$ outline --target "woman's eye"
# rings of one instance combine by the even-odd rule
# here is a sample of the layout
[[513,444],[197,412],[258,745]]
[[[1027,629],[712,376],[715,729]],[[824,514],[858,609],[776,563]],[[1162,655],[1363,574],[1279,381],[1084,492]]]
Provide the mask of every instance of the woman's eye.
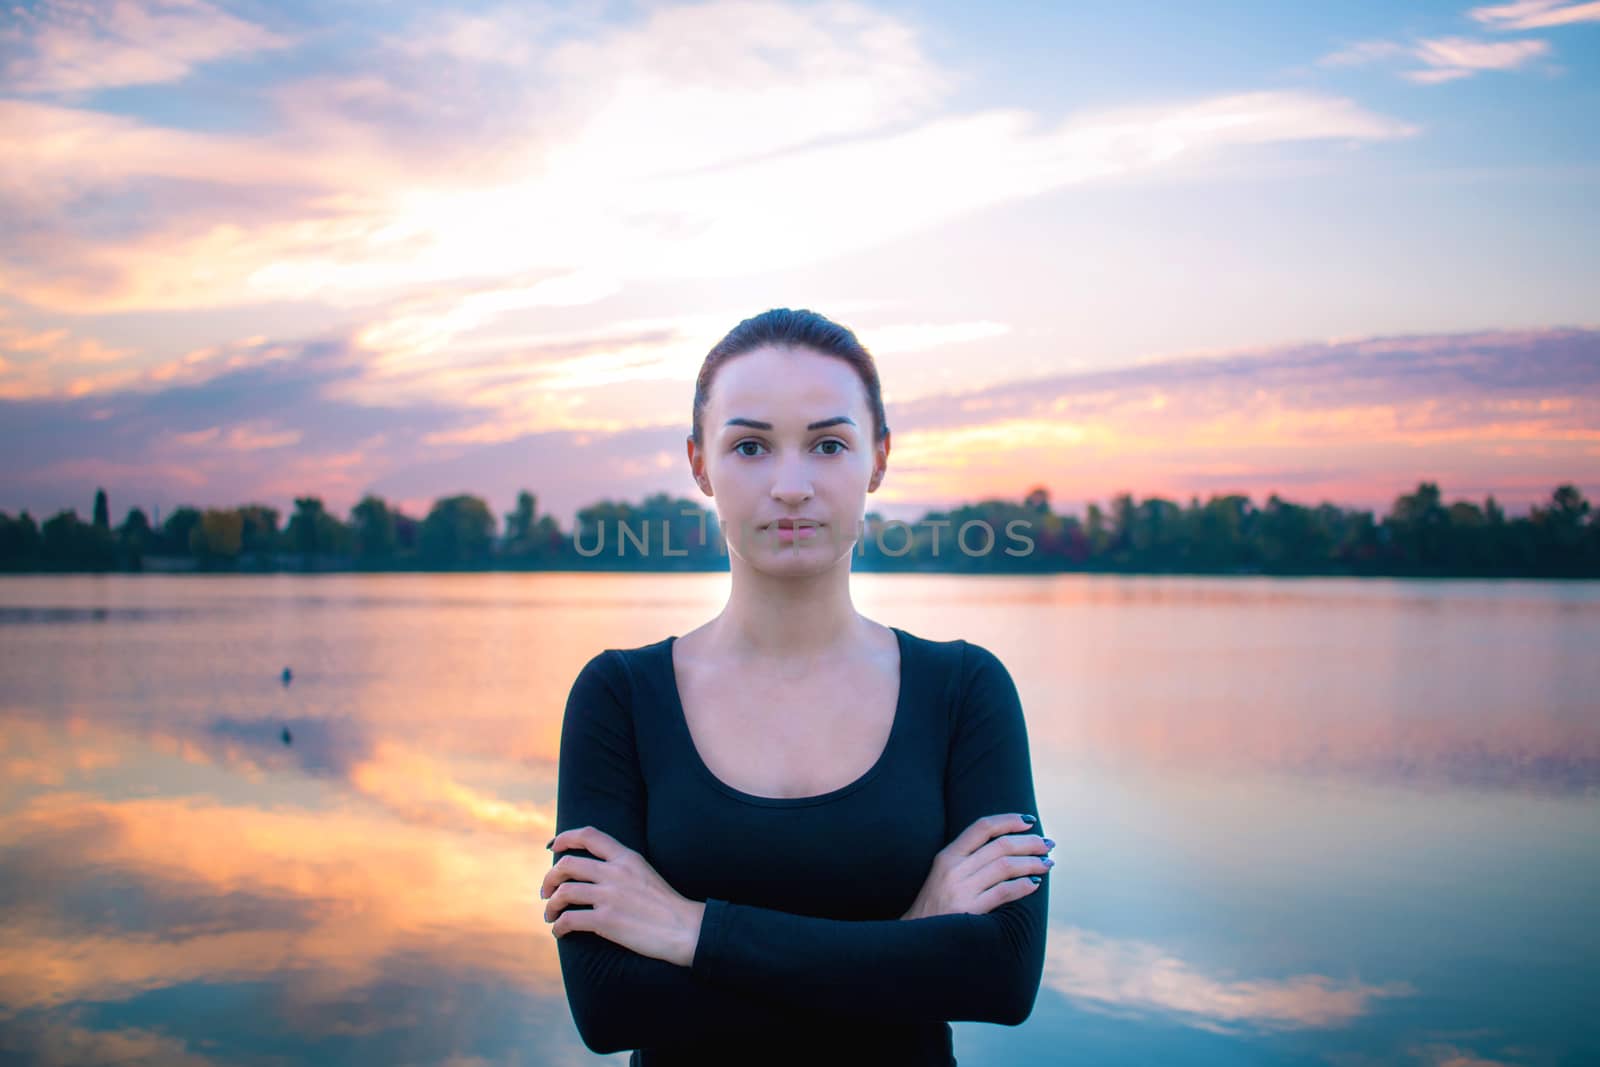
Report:
[[[744,451],[747,447],[762,448],[761,443],[754,440],[744,440],[733,446],[733,450],[743,456],[752,457],[759,453]],[[846,448],[845,443],[837,439],[828,439],[818,443],[816,447],[821,448],[825,446],[836,446],[835,450],[823,453],[827,455],[838,455]]]

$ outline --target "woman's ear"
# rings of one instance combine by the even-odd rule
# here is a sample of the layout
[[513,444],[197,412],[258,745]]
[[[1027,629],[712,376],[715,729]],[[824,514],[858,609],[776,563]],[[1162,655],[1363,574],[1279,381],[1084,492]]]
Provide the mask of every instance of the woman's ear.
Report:
[[699,460],[695,446],[693,435],[686,435],[686,451],[691,465],[691,476],[706,495],[712,495],[709,479],[703,469],[703,465]]
[[881,483],[886,473],[886,467],[888,452],[888,435],[875,451],[873,472],[869,480],[868,492],[875,491]]

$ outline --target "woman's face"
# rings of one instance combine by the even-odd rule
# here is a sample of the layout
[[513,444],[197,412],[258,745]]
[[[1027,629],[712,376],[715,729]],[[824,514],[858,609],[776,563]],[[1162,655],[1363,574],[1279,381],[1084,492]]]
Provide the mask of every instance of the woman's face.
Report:
[[[888,440],[874,447],[874,424],[865,388],[855,369],[846,361],[805,348],[765,346],[727,360],[716,373],[702,417],[703,452],[697,454],[692,438],[689,443],[691,466],[702,489],[713,496],[729,553],[764,570],[797,573],[826,569],[853,550],[865,508],[865,495],[880,484],[888,451]],[[777,519],[801,519],[796,530],[783,530]]]

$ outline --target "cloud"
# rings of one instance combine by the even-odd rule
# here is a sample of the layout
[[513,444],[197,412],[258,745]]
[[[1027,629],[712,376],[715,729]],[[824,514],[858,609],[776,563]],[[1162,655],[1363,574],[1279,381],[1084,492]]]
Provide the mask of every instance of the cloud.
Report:
[[[411,456],[411,436],[456,424],[460,416],[453,408],[424,400],[402,408],[348,403],[329,396],[340,381],[361,372],[348,344],[337,339],[291,344],[257,340],[201,349],[145,372],[122,387],[85,395],[0,401],[0,446],[16,459],[0,467],[0,492],[13,499],[41,492],[91,498],[96,486],[107,486],[117,506],[170,507],[183,503],[202,505],[238,504],[237,493],[264,494],[280,502],[311,492],[353,502],[370,481]],[[399,447],[381,435],[398,430]]]
[[[1480,417],[1484,408],[1580,431],[1597,425],[1596,410],[1600,405],[1600,330],[1554,329],[1366,338],[1249,349],[1203,355],[1147,358],[1128,366],[1049,375],[976,390],[920,399],[902,407],[901,421],[911,420],[924,429],[947,428],[1017,417],[1079,418],[1142,410],[1165,423],[1213,416],[1251,421],[1251,409],[1288,408],[1296,419],[1363,408],[1394,413],[1393,432],[1484,430]],[[1324,426],[1281,426],[1282,431],[1316,436]]]
[[[628,405],[599,407],[587,399],[594,390],[670,381],[689,389],[709,346],[741,313],[729,311],[620,321],[585,330],[528,334],[478,330],[500,312],[524,305],[525,290],[488,290],[396,309],[394,317],[363,329],[357,339],[373,351],[360,378],[343,384],[337,395],[356,402],[404,403],[423,398],[448,397],[476,414],[470,424],[427,434],[426,443],[493,443],[550,430],[597,430],[611,432],[661,419],[660,412]],[[1010,326],[990,321],[885,323],[871,328],[872,351],[880,356],[925,352],[945,345],[970,343],[1004,335]],[[658,394],[641,392],[653,405]]]
[[963,322],[918,322],[882,325],[873,328],[871,350],[876,357],[905,353],[918,353],[944,345],[984,340],[1002,336],[1012,332],[1008,324],[984,320]]
[[[339,779],[353,792],[367,797],[409,824],[534,836],[553,831],[555,815],[549,806],[515,802],[460,781],[441,752],[427,753],[396,743],[373,739],[366,724],[356,720],[281,716],[255,719],[218,718],[199,733],[155,733],[148,738],[155,746],[181,752],[189,761],[215,764],[248,775],[289,765],[307,773]],[[511,761],[527,757],[524,738],[503,735],[494,753]],[[279,734],[287,727],[293,742],[285,746]],[[553,764],[553,753],[537,757]]]
[[149,1028],[125,1027],[98,1029],[76,1024],[82,1010],[65,1010],[50,1018],[8,1019],[0,1036],[0,1055],[23,1057],[18,1060],[38,1067],[220,1067],[222,1062],[192,1050],[185,1040]]
[[455,60],[471,66],[492,65],[518,66],[530,63],[535,57],[535,42],[561,24],[556,12],[508,5],[483,12],[426,12],[405,32],[386,36],[382,44],[398,53],[419,58]]
[[376,799],[411,822],[448,826],[462,826],[530,837],[555,831],[554,813],[550,806],[513,802],[455,780],[437,759],[397,745],[380,744],[372,757],[351,769],[351,783],[361,792]]
[[[1600,371],[1594,361],[1600,333],[1582,330],[1545,331],[1497,331],[1459,335],[1405,337],[1283,346],[1200,357],[1168,357],[1141,361],[1125,367],[1051,375],[912,402],[904,413],[928,429],[969,424],[978,411],[983,421],[1032,415],[1062,419],[1144,411],[1164,422],[1207,416],[1253,421],[1251,409],[1292,408],[1297,419],[1331,412],[1370,408],[1397,413],[1392,430],[1483,428],[1461,404],[1501,406],[1526,416],[1562,418],[1573,429],[1585,428],[1592,405],[1600,401]],[[1547,397],[1555,403],[1531,408],[1513,403],[1517,395]],[[1323,426],[1281,427],[1286,432],[1320,433]],[[1415,409],[1425,411],[1425,419],[1405,413]],[[1577,397],[1564,393],[1568,388],[1586,391]]]
[[1271,979],[1241,979],[1207,974],[1155,944],[1107,937],[1076,927],[1051,929],[1043,983],[1086,1009],[1124,1016],[1150,1016],[1219,1033],[1238,1033],[1250,1029],[1273,1031],[1329,1028],[1347,1025],[1372,1010],[1376,1000],[1414,995],[1415,990],[1406,983],[1388,983],[1377,986],[1313,974]]
[[1383,60],[1405,57],[1422,61],[1426,69],[1403,71],[1401,76],[1419,84],[1435,84],[1465,78],[1487,70],[1513,70],[1521,67],[1534,58],[1549,54],[1549,44],[1541,40],[1526,40],[1511,42],[1487,42],[1458,37],[1419,40],[1407,45],[1385,40],[1361,42],[1324,56],[1318,61],[1320,65],[1334,67],[1362,65]]
[[1419,1041],[1408,1047],[1409,1054],[1425,1067],[1515,1067],[1520,1059],[1512,1060],[1485,1057],[1473,1051],[1448,1042]]
[[[391,326],[397,346],[439,342],[448,332],[518,308],[587,305],[637,283],[723,278],[826,262],[994,205],[1070,186],[1181,167],[1235,146],[1322,140],[1373,141],[1413,136],[1417,128],[1331,96],[1297,91],[1246,93],[1050,118],[1020,109],[948,110],[959,79],[935,65],[905,22],[846,3],[794,6],[716,3],[655,9],[637,26],[563,25],[566,35],[517,37],[517,16],[498,11],[455,22],[444,40],[355,50],[345,71],[270,87],[274,123],[250,134],[164,129],[132,118],[18,100],[1,102],[0,206],[11,207],[0,268],[11,292],[37,306],[63,312],[226,307],[295,300],[356,309],[420,302],[421,310]],[[526,64],[491,61],[496,37],[536,50]],[[513,303],[486,306],[477,295],[493,290]]]
[[171,440],[184,447],[195,448],[214,445],[240,451],[259,449],[279,448],[298,443],[303,436],[300,430],[274,430],[269,422],[257,420],[228,428],[226,432],[219,426],[212,426],[201,430],[170,434]]
[[1457,37],[1419,41],[1412,53],[1431,69],[1404,72],[1402,76],[1420,84],[1432,84],[1471,76],[1482,71],[1516,69],[1535,57],[1547,54],[1550,50],[1547,42],[1536,40],[1485,43]]
[[10,320],[8,316],[0,316],[0,398],[20,400],[59,394],[78,396],[131,384],[140,377],[138,369],[118,366],[137,353],[134,348],[112,348],[96,337],[77,335],[65,328],[31,329]]
[[[75,711],[62,722],[47,721],[35,713],[15,711],[5,717],[5,735],[0,737],[0,768],[8,771],[7,782],[70,788],[109,767],[122,765],[141,748],[174,756],[194,765],[218,767],[247,780],[286,772],[337,782],[352,796],[364,797],[407,824],[518,835],[547,835],[555,821],[550,806],[505,799],[491,788],[464,781],[456,765],[494,756],[525,778],[528,766],[554,767],[556,755],[541,734],[522,730],[522,723],[498,718],[482,727],[496,739],[479,745],[455,732],[434,740],[426,750],[376,738],[368,721],[360,715],[320,716],[278,713],[191,716],[178,709],[158,718],[147,715],[95,717]],[[282,742],[282,730],[289,729],[292,743]]]
[[1384,40],[1375,40],[1357,43],[1323,57],[1317,62],[1325,66],[1349,66],[1360,65],[1378,60],[1397,57],[1409,54],[1409,48],[1396,42]]
[[[1004,343],[1003,325],[990,322],[869,321],[857,331],[879,355],[894,438],[889,478],[871,503],[896,515],[997,493],[1020,496],[1034,485],[1048,485],[1058,500],[1108,499],[1112,493],[1279,492],[1306,503],[1319,498],[1383,510],[1426,473],[1450,495],[1494,496],[1514,511],[1594,466],[1600,447],[1600,332],[1564,329],[1364,338],[1147,359],[1126,366],[1054,374],[953,391],[915,371],[938,345],[961,345],[981,365],[987,345]],[[601,327],[518,334],[510,346],[468,333],[451,346],[448,357],[386,355],[374,361],[352,341],[285,343],[265,339],[199,350],[161,367],[137,387],[82,396],[0,401],[0,446],[24,460],[0,469],[4,498],[89,500],[103,484],[115,503],[229,505],[315,493],[339,511],[370,490],[398,500],[430,499],[466,487],[508,507],[520,488],[534,486],[546,511],[565,517],[602,496],[638,497],[665,489],[693,493],[686,461],[628,466],[643,456],[683,457],[693,374],[735,314],[619,320]]]
[[769,1],[728,0],[656,9],[644,24],[607,30],[591,38],[560,43],[548,57],[548,70],[564,87],[598,103],[553,150],[558,169],[599,176],[617,170],[647,178],[706,172],[850,135],[878,132],[897,123],[921,119],[955,89],[957,83],[923,53],[915,30],[897,18],[853,3],[829,2],[805,7]]
[[1560,0],[1520,0],[1513,3],[1472,8],[1468,13],[1472,19],[1500,30],[1518,30],[1535,29],[1600,20],[1600,2],[1564,3]]
[[113,3],[76,4],[67,0],[46,0],[32,7],[17,6],[8,13],[17,20],[0,32],[0,42],[10,56],[0,68],[0,88],[11,94],[71,93],[118,87],[179,82],[197,67],[213,61],[290,45],[288,38],[226,13],[201,0],[119,0]]
[[0,736],[0,781],[13,788],[19,785],[42,785],[58,787],[77,776],[91,774],[123,763],[125,753],[116,744],[117,739],[81,720],[69,720],[66,728],[19,716],[8,716]]
[[[423,973],[452,976],[448,981],[489,981],[541,996],[561,995],[554,942],[540,925],[535,888],[548,855],[534,843],[528,853],[506,847],[505,837],[481,839],[447,830],[409,826],[347,810],[259,810],[187,798],[111,801],[60,791],[10,811],[0,835],[0,862],[7,870],[8,903],[0,930],[0,1001],[12,1012],[131,997],[192,982],[274,981],[283,1011],[335,1000],[359,1010],[397,970],[411,976],[416,959],[426,961]],[[135,912],[95,909],[92,893],[103,884],[142,902]],[[129,922],[149,922],[150,929],[128,928]],[[73,892],[57,891],[69,879]]]
[[596,271],[586,274],[568,274],[519,285],[512,283],[493,287],[435,294],[405,300],[392,307],[384,319],[369,325],[356,338],[361,345],[383,355],[388,360],[431,355],[454,347],[453,342],[462,335],[478,329],[511,311],[590,304],[614,293],[621,287],[618,278],[606,272]]
[[1118,368],[1042,376],[973,390],[925,394],[889,406],[896,430],[889,478],[878,498],[936,503],[998,493],[1019,498],[1032,485],[1050,485],[1058,498],[1104,500],[1116,490],[1183,495],[1208,489],[1265,495],[1291,484],[1296,501],[1330,500],[1386,510],[1396,493],[1410,490],[1425,469],[1451,493],[1494,494],[1503,508],[1545,499],[1556,484],[1593,467],[1600,450],[1600,332],[1586,330],[1549,330],[1364,339],[1279,347],[1196,358],[1160,358]]

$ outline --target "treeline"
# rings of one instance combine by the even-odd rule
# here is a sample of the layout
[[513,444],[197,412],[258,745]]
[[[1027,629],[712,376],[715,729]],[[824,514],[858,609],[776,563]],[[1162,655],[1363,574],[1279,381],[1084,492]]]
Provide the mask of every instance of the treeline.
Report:
[[[1082,515],[1055,513],[1043,487],[1019,501],[987,500],[902,523],[870,513],[852,565],[856,570],[1003,573],[1086,571],[1153,573],[1600,578],[1600,519],[1575,485],[1563,484],[1525,516],[1508,518],[1494,500],[1445,502],[1436,483],[1423,482],[1382,515],[1330,505],[1304,506],[1273,495],[1259,508],[1246,495],[1230,494],[1187,503],[1117,494],[1106,508],[1091,503]],[[552,516],[538,514],[536,496],[524,490],[502,524],[484,500],[469,493],[441,498],[422,519],[407,515],[375,495],[365,496],[344,520],[327,511],[319,497],[299,498],[284,524],[276,508],[260,504],[218,509],[178,508],[157,526],[136,506],[113,528],[106,491],[98,490],[89,523],[67,508],[40,525],[25,511],[15,517],[0,511],[0,570],[15,572],[113,571],[442,570],[723,570],[728,554],[713,512],[691,499],[656,493],[639,504],[606,500],[581,510],[574,530],[564,532]]]

